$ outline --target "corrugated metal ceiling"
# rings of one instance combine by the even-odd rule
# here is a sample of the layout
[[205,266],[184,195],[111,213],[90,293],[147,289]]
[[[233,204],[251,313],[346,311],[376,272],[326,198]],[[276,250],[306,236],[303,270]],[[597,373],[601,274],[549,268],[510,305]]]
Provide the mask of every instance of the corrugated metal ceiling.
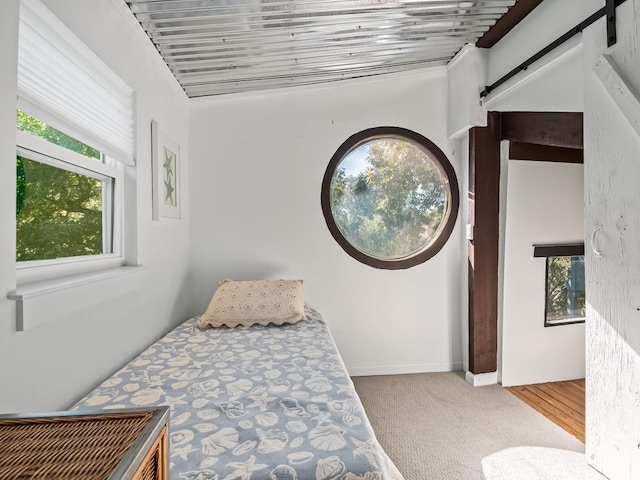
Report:
[[409,70],[434,65],[444,65],[467,43],[475,43],[517,0],[462,1],[458,0],[126,0],[128,5],[189,97],[195,97],[321,83]]

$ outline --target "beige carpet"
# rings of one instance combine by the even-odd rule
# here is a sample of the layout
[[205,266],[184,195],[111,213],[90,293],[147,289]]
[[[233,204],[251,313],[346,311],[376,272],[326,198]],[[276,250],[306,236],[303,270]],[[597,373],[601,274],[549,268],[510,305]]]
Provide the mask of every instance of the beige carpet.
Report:
[[407,480],[604,480],[602,476],[586,465],[582,443],[499,386],[473,387],[464,381],[461,372],[445,373],[355,377],[353,381],[380,443]]

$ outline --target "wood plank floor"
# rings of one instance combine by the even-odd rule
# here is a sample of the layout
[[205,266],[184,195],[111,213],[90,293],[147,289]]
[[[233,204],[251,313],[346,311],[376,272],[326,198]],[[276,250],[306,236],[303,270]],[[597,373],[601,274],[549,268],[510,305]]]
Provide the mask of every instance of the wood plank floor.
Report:
[[585,379],[510,387],[506,387],[506,389],[546,417],[573,435],[584,443],[585,439]]

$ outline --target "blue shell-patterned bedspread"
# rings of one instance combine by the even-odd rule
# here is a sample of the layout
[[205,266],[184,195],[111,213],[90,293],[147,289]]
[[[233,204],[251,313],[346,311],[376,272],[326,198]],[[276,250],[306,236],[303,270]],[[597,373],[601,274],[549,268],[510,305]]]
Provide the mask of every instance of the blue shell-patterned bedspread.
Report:
[[226,328],[199,328],[197,316],[188,320],[154,344],[74,406],[73,410],[141,407],[163,405],[170,406],[169,454],[170,478],[176,480],[380,480],[403,479],[378,443],[326,324],[315,310],[306,308],[306,318],[294,324]]

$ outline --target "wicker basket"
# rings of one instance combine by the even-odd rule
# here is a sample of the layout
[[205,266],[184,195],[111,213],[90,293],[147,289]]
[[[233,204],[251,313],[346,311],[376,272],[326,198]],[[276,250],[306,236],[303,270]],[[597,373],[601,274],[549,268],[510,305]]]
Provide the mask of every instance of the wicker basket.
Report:
[[0,417],[0,479],[32,479],[63,480],[79,479],[104,480],[109,479],[166,480],[166,429],[168,414],[167,407],[148,410],[110,410],[98,412],[63,413],[34,416],[20,416]]

